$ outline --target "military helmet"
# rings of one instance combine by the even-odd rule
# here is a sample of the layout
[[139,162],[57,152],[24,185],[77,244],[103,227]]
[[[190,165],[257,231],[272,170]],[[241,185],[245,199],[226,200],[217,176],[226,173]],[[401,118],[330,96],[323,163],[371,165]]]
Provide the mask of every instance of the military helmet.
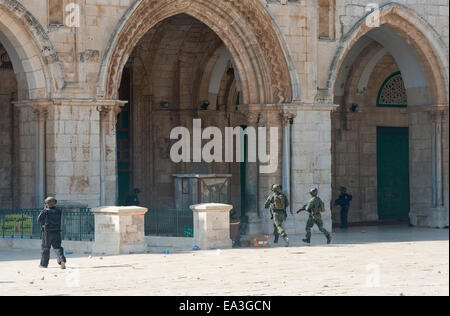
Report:
[[53,197],[47,197],[44,202],[44,204],[50,206],[48,207],[52,207],[56,205],[57,204],[57,200]]
[[346,193],[347,191],[347,189],[346,188],[342,186],[341,188],[340,186],[340,190],[342,193]]
[[282,190],[282,186],[279,184],[273,184],[272,189],[272,191],[277,192],[281,192]]
[[318,195],[318,189],[317,188],[313,188],[310,190],[310,194],[315,197],[316,196]]

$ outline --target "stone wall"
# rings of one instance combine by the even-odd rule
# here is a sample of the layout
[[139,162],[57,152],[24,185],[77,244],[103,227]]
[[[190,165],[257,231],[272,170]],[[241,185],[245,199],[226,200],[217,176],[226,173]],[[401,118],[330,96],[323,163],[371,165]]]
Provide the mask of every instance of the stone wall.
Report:
[[[189,126],[193,117],[202,117],[205,125],[232,126],[249,123],[250,117],[243,117],[232,108],[234,100],[268,108],[258,111],[276,126],[281,126],[279,103],[287,102],[290,111],[298,115],[293,126],[293,149],[303,145],[305,159],[292,155],[293,202],[299,204],[305,199],[310,185],[322,187],[326,201],[332,199],[330,176],[334,173],[336,183],[348,181],[350,190],[358,192],[355,203],[362,209],[355,220],[373,218],[374,202],[374,128],[377,124],[410,125],[413,147],[412,158],[415,165],[424,167],[411,173],[412,188],[423,193],[412,195],[422,210],[430,202],[429,191],[437,182],[429,177],[436,166],[429,162],[436,157],[426,143],[434,121],[428,110],[405,114],[402,110],[384,110],[372,109],[375,88],[363,95],[357,93],[344,100],[335,99],[334,103],[346,105],[353,102],[369,105],[360,113],[346,113],[343,121],[342,113],[333,115],[333,129],[330,117],[336,78],[343,64],[341,58],[353,48],[352,31],[367,32],[360,22],[369,3],[385,4],[382,0],[322,1],[269,1],[249,0],[244,3],[236,0],[186,2],[171,0],[73,0],[81,6],[80,28],[50,24],[48,0],[0,0],[0,41],[8,49],[14,68],[19,102],[16,107],[17,127],[14,131],[3,124],[1,145],[8,145],[9,135],[17,134],[17,173],[18,203],[23,207],[36,206],[44,194],[55,194],[61,200],[80,200],[92,206],[116,203],[116,167],[115,116],[117,112],[116,92],[122,69],[139,41],[142,56],[134,55],[134,103],[138,116],[134,122],[142,137],[133,139],[137,157],[156,155],[166,159],[168,131],[175,125]],[[429,86],[412,87],[420,91],[428,89],[430,104],[423,105],[448,107],[448,1],[400,0],[393,5],[402,17],[395,24],[396,14],[386,18],[395,34],[405,40],[421,66]],[[152,157],[154,172],[148,168],[149,161],[137,158],[136,186],[143,186],[145,191],[161,196],[171,191],[168,173],[179,169],[167,163],[159,163]],[[233,68],[242,72],[234,78],[227,74],[221,77],[218,91],[211,94],[208,89],[219,46],[224,44],[234,58]],[[179,25],[185,33],[174,30],[168,37],[152,28],[147,35],[143,34],[154,21],[176,14],[186,12],[202,19],[211,28],[204,28],[200,22]],[[282,181],[281,169],[275,173],[258,178],[250,195],[258,206],[253,211],[262,213],[263,193],[272,183]],[[442,179],[448,179],[448,127],[442,124]],[[208,168],[200,166],[194,170],[229,172],[239,179],[238,166],[213,165]],[[441,208],[448,221],[448,181],[442,181],[443,193]],[[197,112],[202,101],[213,96],[212,109],[221,113]],[[389,65],[374,74],[373,87],[379,86],[379,80],[396,67]],[[342,168],[331,169],[331,149],[332,145],[342,161]],[[349,174],[358,160],[365,171],[364,175]],[[174,108],[162,112],[160,108],[160,101],[168,101]],[[5,151],[0,158],[3,165],[11,164]],[[10,180],[4,176],[0,180],[0,192]],[[13,81],[1,80],[1,92]],[[152,187],[145,187],[145,180],[153,179]],[[234,196],[238,196],[240,186],[233,186]],[[448,111],[444,112],[442,122],[448,122]],[[345,131],[339,134],[342,122],[346,122]],[[306,170],[313,162],[319,164],[310,171]],[[161,140],[152,144],[149,137],[156,137]],[[358,84],[350,80],[346,84],[353,87]],[[136,21],[135,14],[147,17]],[[2,96],[0,106],[9,101]],[[314,145],[306,140],[317,137]],[[267,231],[270,225],[266,219],[264,226]],[[150,197],[145,196],[145,203],[150,203]],[[182,172],[191,171],[183,165]],[[151,68],[147,62],[153,60]]]

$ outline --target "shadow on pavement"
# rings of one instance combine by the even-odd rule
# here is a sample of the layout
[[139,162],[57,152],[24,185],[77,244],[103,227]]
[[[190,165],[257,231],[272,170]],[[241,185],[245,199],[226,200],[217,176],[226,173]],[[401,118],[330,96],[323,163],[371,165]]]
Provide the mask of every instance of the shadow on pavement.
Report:
[[[311,245],[307,245],[301,241],[304,236],[296,235],[289,236],[291,243],[291,248],[306,247],[337,247],[341,246],[350,247],[361,244],[386,243],[418,242],[433,241],[449,241],[449,233],[448,229],[441,229],[423,228],[403,226],[372,226],[370,227],[352,227],[346,230],[336,229],[333,232],[333,240],[331,245],[327,245],[325,238],[321,233],[313,233]],[[0,249],[0,262],[8,261],[29,260],[39,262],[41,254],[39,250],[24,250]],[[277,248],[285,248],[282,241],[277,245],[273,245],[273,236],[270,236],[269,242],[271,247],[265,248],[233,248],[233,250],[239,250],[252,252],[255,251],[262,251]],[[171,251],[168,253],[153,252],[148,255],[164,255],[188,253],[197,253],[187,248],[186,251]],[[87,258],[90,254],[77,254],[66,254],[68,261],[73,258]],[[51,265],[56,260],[52,249],[51,251]],[[212,250],[210,255],[214,255],[214,250]],[[93,256],[93,258],[98,258],[102,256]]]

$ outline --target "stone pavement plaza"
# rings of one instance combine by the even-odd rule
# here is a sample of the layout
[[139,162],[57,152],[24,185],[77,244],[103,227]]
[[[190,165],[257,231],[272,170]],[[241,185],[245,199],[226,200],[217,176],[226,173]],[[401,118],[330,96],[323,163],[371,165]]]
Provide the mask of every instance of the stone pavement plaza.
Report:
[[68,255],[68,270],[60,270],[53,257],[48,269],[38,269],[39,251],[10,251],[0,250],[0,295],[153,295],[160,296],[177,295],[207,296],[214,295],[236,296],[259,295],[392,295],[449,295],[449,247],[448,230],[400,227],[377,227],[361,228],[357,227],[345,232],[337,230],[334,235],[334,244],[327,246],[322,235],[314,234],[312,246],[303,246],[300,235],[292,237],[292,247],[246,248],[226,250],[196,251],[181,253],[154,253],[103,257],[84,255]]

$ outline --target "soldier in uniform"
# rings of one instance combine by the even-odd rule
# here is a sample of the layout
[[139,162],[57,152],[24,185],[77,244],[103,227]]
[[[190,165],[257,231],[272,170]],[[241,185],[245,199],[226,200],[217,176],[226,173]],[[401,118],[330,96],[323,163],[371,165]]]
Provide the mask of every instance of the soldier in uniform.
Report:
[[272,192],[268,197],[265,203],[265,207],[266,209],[270,208],[271,213],[274,224],[274,237],[275,235],[274,243],[277,244],[280,235],[284,240],[287,248],[289,245],[289,239],[286,232],[283,227],[283,222],[286,220],[287,216],[286,208],[289,206],[289,201],[285,194],[282,193],[282,187],[278,184],[274,184],[272,187]]
[[44,203],[44,209],[40,213],[37,220],[42,226],[42,236],[41,257],[40,268],[47,268],[49,263],[50,255],[50,248],[53,247],[57,257],[57,261],[62,270],[66,268],[66,259],[64,255],[64,250],[61,245],[61,217],[62,213],[61,210],[56,207],[57,200],[52,197],[47,197]]
[[352,200],[352,195],[351,195],[347,193],[347,189],[345,187],[341,187],[340,190],[341,194],[334,204],[335,206],[337,205],[341,207],[341,226],[339,226],[343,229],[347,229],[348,227],[348,215],[350,204]]
[[323,227],[323,223],[321,213],[325,211],[324,203],[318,196],[318,190],[319,189],[315,188],[310,190],[310,195],[311,193],[312,198],[306,206],[301,210],[299,212],[303,210],[307,211],[310,214],[307,223],[306,230],[307,234],[305,239],[302,241],[309,244],[311,241],[311,230],[314,225],[318,226],[320,231],[326,236],[327,240],[327,244],[331,244],[331,234]]

